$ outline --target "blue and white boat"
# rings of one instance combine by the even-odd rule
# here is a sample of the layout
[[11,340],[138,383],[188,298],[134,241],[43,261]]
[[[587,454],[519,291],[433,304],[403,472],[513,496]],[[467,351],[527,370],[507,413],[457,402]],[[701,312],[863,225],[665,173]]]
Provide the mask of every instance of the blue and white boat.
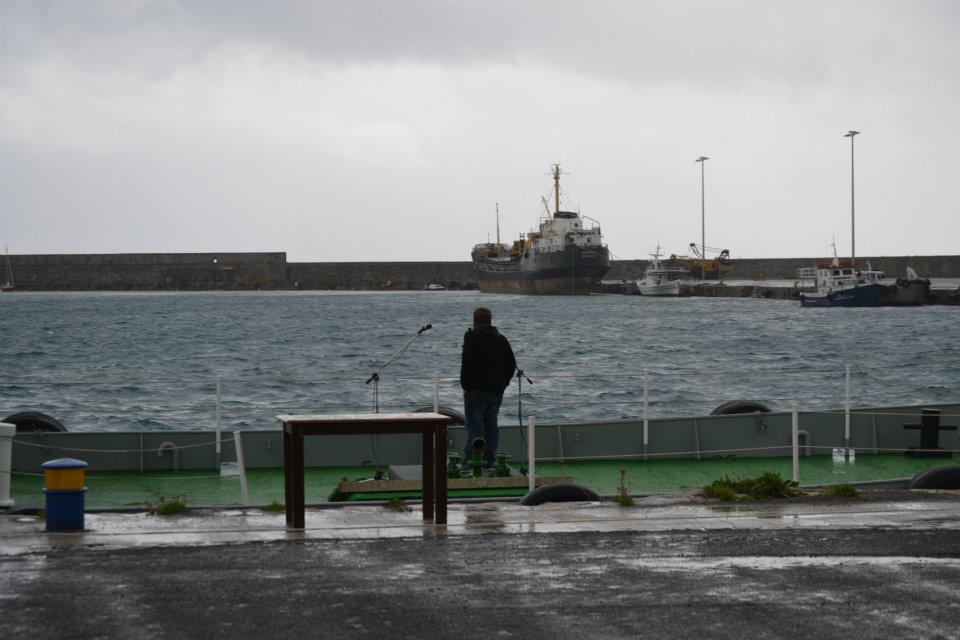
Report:
[[848,307],[877,306],[887,286],[881,282],[884,277],[884,272],[869,270],[855,271],[852,261],[846,260],[842,261],[835,257],[832,261],[819,263],[815,269],[809,268],[799,270],[798,276],[803,280],[811,278],[815,280],[816,289],[815,293],[805,293],[800,296],[801,305],[811,307]]
[[930,279],[920,279],[914,270],[907,267],[907,278],[897,278],[895,282],[888,284],[884,283],[885,274],[881,271],[872,270],[869,265],[866,270],[855,270],[852,260],[840,260],[835,256],[832,261],[819,263],[815,269],[811,268],[799,269],[798,274],[799,280],[815,279],[815,292],[800,294],[801,305],[811,307],[913,306],[924,304],[929,301]]

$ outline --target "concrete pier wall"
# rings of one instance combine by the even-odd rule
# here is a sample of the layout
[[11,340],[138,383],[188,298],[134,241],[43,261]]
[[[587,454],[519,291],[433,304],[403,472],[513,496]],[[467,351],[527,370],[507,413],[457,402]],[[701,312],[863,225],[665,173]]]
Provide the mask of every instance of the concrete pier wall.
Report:
[[[433,282],[449,289],[472,289],[478,287],[471,262],[287,262],[286,253],[212,253],[145,254],[11,255],[10,259],[17,291],[51,291],[224,290],[290,289],[309,290],[417,290]],[[947,278],[960,276],[960,256],[858,257],[858,263],[882,270],[892,277],[904,275],[907,266],[911,266],[923,277]],[[725,279],[748,279],[756,277],[775,279],[794,279],[798,268],[813,266],[817,258],[789,258],[785,259],[742,259],[730,261],[723,273]],[[613,261],[608,279],[635,279],[641,275],[648,262],[643,260]]]
[[16,290],[35,291],[76,291],[217,290],[246,290],[286,288],[287,273],[286,253],[225,253],[38,255],[10,256]]

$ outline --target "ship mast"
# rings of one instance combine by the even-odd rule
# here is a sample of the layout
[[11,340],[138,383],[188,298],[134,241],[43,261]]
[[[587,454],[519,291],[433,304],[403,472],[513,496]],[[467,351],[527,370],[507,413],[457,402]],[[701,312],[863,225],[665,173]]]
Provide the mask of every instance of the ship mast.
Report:
[[496,206],[496,242],[498,246],[501,242],[500,237],[499,214],[499,204],[497,201]]
[[560,209],[560,188],[559,183],[561,172],[559,164],[553,164],[553,176],[555,184],[555,213],[559,213]]

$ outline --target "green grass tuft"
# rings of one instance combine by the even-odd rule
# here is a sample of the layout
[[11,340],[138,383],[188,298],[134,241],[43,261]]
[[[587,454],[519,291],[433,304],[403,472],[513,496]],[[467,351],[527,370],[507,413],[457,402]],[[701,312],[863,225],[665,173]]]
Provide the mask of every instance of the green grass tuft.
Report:
[[285,505],[276,501],[272,501],[272,502],[268,504],[261,507],[262,511],[270,513],[283,512],[285,511]]
[[384,506],[384,508],[390,511],[399,512],[411,511],[402,498],[392,497],[387,500]]
[[622,507],[629,507],[635,504],[633,497],[630,494],[630,485],[626,484],[625,479],[627,471],[624,467],[620,467],[619,470],[620,479],[617,488],[617,495],[611,500]]
[[763,472],[759,477],[733,480],[727,477],[717,480],[703,488],[703,495],[709,498],[715,498],[725,501],[731,501],[737,499],[752,499],[785,498],[792,497],[800,494],[797,483],[786,479],[774,472]]
[[847,498],[856,498],[861,497],[861,492],[854,486],[848,483],[842,483],[840,484],[824,488],[822,493],[830,495]]
[[188,509],[185,496],[176,496],[169,499],[162,492],[156,492],[155,495],[157,499],[155,503],[151,504],[148,508],[148,513],[152,515],[171,516],[186,513]]

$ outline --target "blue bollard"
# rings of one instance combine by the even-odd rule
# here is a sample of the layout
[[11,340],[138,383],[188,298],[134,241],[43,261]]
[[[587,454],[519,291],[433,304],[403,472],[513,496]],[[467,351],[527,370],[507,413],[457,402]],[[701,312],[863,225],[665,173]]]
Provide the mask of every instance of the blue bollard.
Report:
[[45,477],[45,511],[47,531],[74,531],[84,529],[85,503],[84,469],[88,464],[83,461],[67,458],[43,462]]

